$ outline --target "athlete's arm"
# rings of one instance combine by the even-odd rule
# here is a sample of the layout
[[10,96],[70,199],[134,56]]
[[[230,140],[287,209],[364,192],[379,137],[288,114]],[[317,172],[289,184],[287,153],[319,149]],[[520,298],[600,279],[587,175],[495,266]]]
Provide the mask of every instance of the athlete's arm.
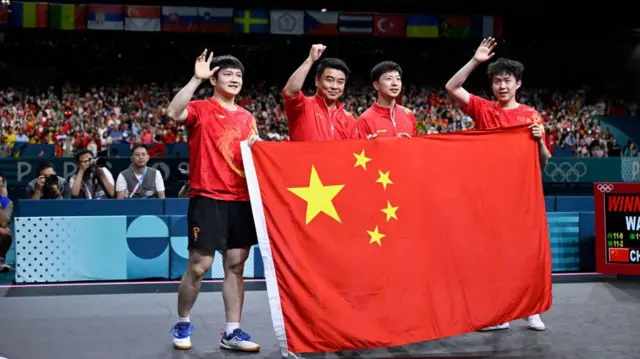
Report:
[[496,45],[495,39],[491,38],[487,38],[482,41],[473,58],[456,73],[447,83],[445,87],[449,95],[455,99],[455,101],[462,105],[466,105],[469,103],[470,95],[468,91],[462,87],[464,83],[472,72],[482,63],[492,58],[495,54],[493,51]]
[[309,55],[307,58],[291,76],[288,81],[283,90],[284,96],[291,98],[296,96],[302,88],[305,80],[314,62],[318,60],[326,48],[326,46],[319,44],[314,44],[311,48]]
[[184,87],[178,92],[169,105],[166,112],[167,117],[175,121],[176,123],[181,124],[187,120],[188,116],[187,106],[203,80],[208,80],[219,68],[210,69],[210,65],[213,57],[213,53],[212,51],[206,59],[207,50],[205,49],[203,53],[196,60],[194,75],[185,87]]
[[543,168],[547,165],[549,158],[551,158],[551,154],[547,147],[544,139],[545,133],[543,125],[539,123],[529,126],[532,130],[532,134],[538,145],[540,167]]

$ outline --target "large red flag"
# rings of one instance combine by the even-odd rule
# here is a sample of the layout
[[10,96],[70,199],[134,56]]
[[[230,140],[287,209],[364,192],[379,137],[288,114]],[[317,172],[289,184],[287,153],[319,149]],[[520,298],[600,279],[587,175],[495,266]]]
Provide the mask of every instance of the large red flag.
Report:
[[242,149],[264,264],[273,324],[283,352],[326,352],[396,346],[460,334],[546,311],[551,307],[551,256],[537,147],[526,127],[516,129],[434,135],[410,139],[388,139],[323,142],[261,143]]

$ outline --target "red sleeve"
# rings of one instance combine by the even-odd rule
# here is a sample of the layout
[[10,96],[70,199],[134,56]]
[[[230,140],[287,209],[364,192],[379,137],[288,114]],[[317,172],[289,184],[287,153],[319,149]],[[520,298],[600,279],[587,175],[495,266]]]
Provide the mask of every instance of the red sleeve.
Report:
[[412,124],[412,131],[411,136],[413,137],[418,136],[417,121],[417,120],[413,112],[411,112],[409,117]]
[[351,116],[350,124],[351,134],[351,139],[358,139],[362,138],[358,126],[358,121],[354,118],[356,117]]
[[287,116],[287,121],[292,122],[301,119],[304,115],[307,99],[300,90],[297,95],[293,97],[288,97],[283,89],[282,95],[283,93],[285,111]]
[[466,114],[473,119],[476,129],[483,129],[489,127],[486,122],[486,118],[484,118],[482,110],[488,106],[491,106],[491,102],[480,97],[472,94],[470,94],[469,101],[467,105],[462,105],[461,110]]
[[188,114],[185,124],[188,127],[192,127],[196,122],[199,116],[198,105],[196,101],[193,101],[188,104],[186,109]]

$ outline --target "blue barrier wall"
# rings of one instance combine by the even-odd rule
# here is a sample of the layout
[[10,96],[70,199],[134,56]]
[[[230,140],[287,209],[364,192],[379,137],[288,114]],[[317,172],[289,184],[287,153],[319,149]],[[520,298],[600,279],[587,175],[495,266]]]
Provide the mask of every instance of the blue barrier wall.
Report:
[[[141,200],[131,199],[126,201],[118,200],[20,201],[20,217],[15,219],[16,283],[118,280],[176,279],[181,277],[187,266],[187,231],[186,216],[188,199],[151,199]],[[595,235],[592,197],[546,197],[553,266],[553,272],[585,272],[595,270],[594,255]],[[245,278],[264,278],[263,264],[258,246],[254,246],[245,267]],[[216,260],[213,267],[207,274],[207,278],[223,278],[222,261]]]

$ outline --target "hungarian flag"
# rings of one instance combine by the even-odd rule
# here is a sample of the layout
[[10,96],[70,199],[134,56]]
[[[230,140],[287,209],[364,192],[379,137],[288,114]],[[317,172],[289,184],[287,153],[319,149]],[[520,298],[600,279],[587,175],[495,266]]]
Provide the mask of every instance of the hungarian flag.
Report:
[[452,336],[544,312],[550,308],[552,300],[551,257],[537,146],[526,126],[507,130],[463,132],[422,137],[322,142],[259,143],[250,148],[243,146],[243,157],[264,266],[273,325],[283,353],[331,352],[395,346]]

